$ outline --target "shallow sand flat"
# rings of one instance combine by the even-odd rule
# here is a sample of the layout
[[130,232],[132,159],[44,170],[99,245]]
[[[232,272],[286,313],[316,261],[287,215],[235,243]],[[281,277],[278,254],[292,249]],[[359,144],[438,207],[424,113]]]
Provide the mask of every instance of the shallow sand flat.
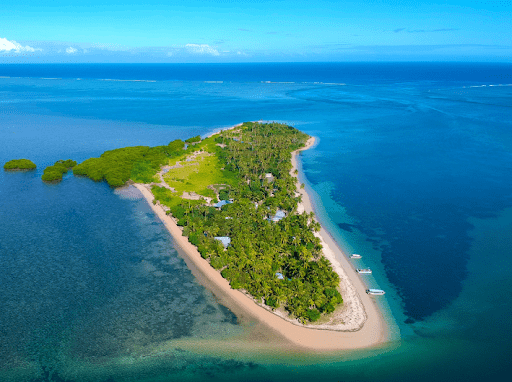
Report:
[[[284,319],[258,305],[249,297],[237,290],[231,289],[229,282],[225,279],[204,259],[200,255],[196,247],[189,243],[187,238],[182,236],[182,231],[161,207],[152,203],[154,198],[151,192],[143,184],[135,184],[156,214],[164,224],[185,256],[185,260],[200,283],[212,291],[222,304],[228,307],[243,322],[255,321],[269,329],[268,337],[262,336],[254,341],[273,343],[277,340],[276,336],[287,343],[284,347],[298,348],[321,351],[365,348],[383,343],[387,338],[386,326],[373,300],[365,292],[365,287],[339,248],[326,231],[322,227],[320,234],[322,241],[325,246],[325,255],[331,262],[334,268],[340,275],[340,286],[343,292],[344,309],[340,312],[345,323],[340,326],[326,326],[322,328],[309,326],[300,326]],[[312,211],[312,204],[308,194],[301,188],[297,190],[302,194],[304,207],[307,212]],[[296,151],[292,156],[292,162],[295,170],[297,164]],[[315,141],[311,138],[304,149],[311,147]]]

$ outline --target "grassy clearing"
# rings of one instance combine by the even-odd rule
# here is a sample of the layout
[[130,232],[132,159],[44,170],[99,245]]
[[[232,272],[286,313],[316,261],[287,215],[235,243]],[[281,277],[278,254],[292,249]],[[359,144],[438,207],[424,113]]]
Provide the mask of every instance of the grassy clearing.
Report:
[[186,205],[188,204],[189,208],[196,205],[204,204],[206,202],[203,200],[192,200],[184,199],[180,197],[175,193],[163,187],[153,186],[151,190],[156,199],[162,204],[172,209],[173,208],[178,206],[183,203]]
[[[179,160],[182,167],[175,168],[170,170],[163,176],[166,183],[177,191],[177,195],[181,195],[185,192],[194,192],[200,195],[211,197],[215,196],[215,192],[207,187],[217,184],[237,185],[236,174],[228,170],[222,170],[223,165],[219,160],[216,154],[218,148],[212,138],[205,140],[199,144],[194,145],[187,148],[187,154],[183,155],[169,163],[172,166],[176,164]],[[203,150],[198,155],[193,152]]]

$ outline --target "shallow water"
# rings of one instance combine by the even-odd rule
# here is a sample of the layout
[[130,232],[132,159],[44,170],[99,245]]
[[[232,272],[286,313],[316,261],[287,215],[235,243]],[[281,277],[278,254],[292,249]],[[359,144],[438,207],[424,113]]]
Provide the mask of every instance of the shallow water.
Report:
[[[488,86],[512,83],[511,65],[429,64],[316,64],[250,66],[30,66],[0,66],[0,84],[0,162],[27,156],[39,166],[35,172],[0,172],[0,374],[5,381],[44,381],[293,380],[448,380],[502,380],[509,369],[508,357],[511,338],[506,319],[512,310],[506,291],[510,289],[512,204],[511,162],[511,124],[512,86]],[[374,273],[366,279],[368,286],[387,289],[380,305],[393,324],[394,341],[380,349],[319,355],[257,349],[253,326],[239,324],[235,316],[215,300],[211,293],[198,284],[173,246],[173,241],[142,198],[113,191],[104,184],[68,175],[60,184],[48,185],[40,181],[43,168],[57,160],[71,158],[80,161],[113,148],[131,145],[159,145],[247,120],[282,120],[318,138],[318,145],[300,155],[306,180],[321,208],[318,215],[344,250],[364,255],[353,265],[371,267]],[[155,82],[99,81],[116,75],[121,79],[148,79]],[[245,345],[232,352],[235,339]],[[290,81],[294,83],[267,83],[263,81]],[[62,80],[45,80],[41,77],[58,77]],[[222,79],[223,83],[201,82]]]

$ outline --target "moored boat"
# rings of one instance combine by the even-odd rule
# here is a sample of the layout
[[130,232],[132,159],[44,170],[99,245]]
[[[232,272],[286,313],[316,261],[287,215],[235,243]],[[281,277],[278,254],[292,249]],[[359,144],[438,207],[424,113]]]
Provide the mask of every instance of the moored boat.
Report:
[[366,292],[367,294],[372,295],[384,295],[385,293],[385,291],[378,289],[367,289]]
[[349,257],[353,259],[358,259],[362,258],[362,256],[358,254],[354,254],[356,253],[353,254]]
[[373,271],[369,268],[365,268],[367,269],[356,269],[356,271],[360,274],[371,274],[372,272]]

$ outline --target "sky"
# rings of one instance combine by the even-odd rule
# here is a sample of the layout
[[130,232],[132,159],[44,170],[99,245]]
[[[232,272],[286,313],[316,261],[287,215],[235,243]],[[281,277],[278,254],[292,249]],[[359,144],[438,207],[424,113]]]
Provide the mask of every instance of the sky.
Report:
[[147,63],[198,62],[297,62],[320,61],[462,61],[512,62],[512,0],[413,0],[237,0],[90,0],[86,1],[56,0],[0,0],[0,63],[23,62],[62,63],[127,62]]

